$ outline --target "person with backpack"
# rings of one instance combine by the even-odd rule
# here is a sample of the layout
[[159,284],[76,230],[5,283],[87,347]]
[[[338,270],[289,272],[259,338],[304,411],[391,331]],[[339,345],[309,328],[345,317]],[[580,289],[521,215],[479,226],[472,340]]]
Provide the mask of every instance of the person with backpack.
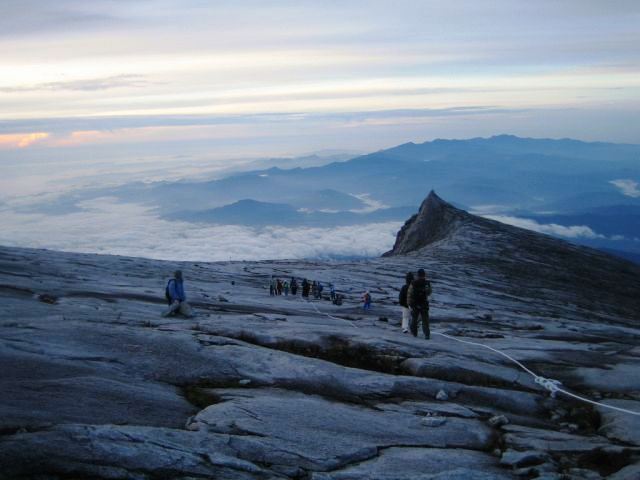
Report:
[[305,278],[302,283],[302,296],[306,298],[310,297],[309,296],[310,288],[311,286],[308,280]]
[[291,279],[290,286],[292,295],[297,295],[298,285],[296,280],[293,276]]
[[417,337],[418,325],[418,319],[420,318],[422,322],[422,329],[426,339],[430,339],[429,312],[429,303],[428,298],[432,292],[431,284],[426,278],[426,273],[424,269],[419,269],[417,273],[417,278],[412,281],[408,289],[407,296],[407,304],[411,310],[410,329],[414,337]]
[[283,284],[283,288],[285,296],[287,296],[289,295],[289,291],[290,287],[288,282],[285,280]]
[[165,317],[174,315],[177,313],[182,315],[187,318],[191,318],[194,316],[191,307],[187,302],[184,288],[182,272],[179,270],[174,271],[174,277],[168,281],[165,290],[165,296],[168,303],[168,308],[161,314]]
[[335,287],[332,283],[329,284],[330,292],[330,300],[333,302],[335,302],[336,296],[336,292]]
[[407,301],[407,297],[409,288],[414,279],[414,276],[412,272],[408,272],[405,277],[405,283],[402,287],[399,294],[399,304],[401,308],[402,316],[402,322],[401,327],[403,333],[408,333],[409,329],[409,325],[411,314]]
[[369,291],[366,291],[363,295],[363,310],[365,311],[370,309],[371,307],[371,296]]
[[277,295],[280,296],[282,295],[283,285],[281,280],[279,279],[277,279],[276,290],[277,288]]
[[324,287],[320,281],[318,281],[317,286],[317,297],[318,299],[322,299],[322,294]]

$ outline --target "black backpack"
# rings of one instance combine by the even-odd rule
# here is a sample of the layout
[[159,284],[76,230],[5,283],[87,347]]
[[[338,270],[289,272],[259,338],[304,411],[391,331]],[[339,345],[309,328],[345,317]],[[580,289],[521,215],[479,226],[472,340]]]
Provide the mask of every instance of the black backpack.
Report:
[[407,300],[407,296],[409,287],[410,286],[406,284],[404,285],[403,285],[399,293],[398,301],[399,305],[400,305],[404,307],[408,307]]
[[414,305],[418,304],[423,304],[428,301],[428,297],[432,292],[431,283],[426,280],[419,279],[413,281],[411,290],[412,296],[411,300]]
[[174,279],[170,279],[167,283],[166,287],[165,288],[165,297],[167,301],[168,305],[171,305],[172,301],[169,289],[169,286],[172,281],[176,281]]

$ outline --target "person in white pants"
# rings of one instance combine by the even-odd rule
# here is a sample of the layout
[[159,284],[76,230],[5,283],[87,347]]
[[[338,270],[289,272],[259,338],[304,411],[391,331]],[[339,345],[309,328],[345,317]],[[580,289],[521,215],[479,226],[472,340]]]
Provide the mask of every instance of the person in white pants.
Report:
[[405,285],[401,289],[399,295],[399,303],[401,307],[402,315],[402,322],[401,326],[403,333],[408,333],[409,329],[409,324],[411,316],[411,311],[409,308],[407,301],[407,295],[409,287],[414,279],[414,275],[412,272],[408,272],[405,277]]
[[166,317],[173,315],[177,313],[183,315],[184,317],[191,318],[194,316],[191,306],[185,301],[181,302],[177,300],[174,300],[168,309],[164,311],[162,315]]
[[401,326],[403,333],[408,333],[409,329],[409,324],[411,317],[411,312],[409,308],[407,307],[401,306],[402,312],[402,322]]

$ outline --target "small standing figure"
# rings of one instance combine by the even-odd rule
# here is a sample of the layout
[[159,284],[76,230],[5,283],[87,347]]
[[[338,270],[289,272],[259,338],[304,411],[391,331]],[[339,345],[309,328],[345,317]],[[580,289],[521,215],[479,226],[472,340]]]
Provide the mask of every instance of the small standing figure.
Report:
[[308,299],[310,290],[310,285],[309,281],[305,278],[302,283],[302,296]]
[[363,310],[366,311],[370,309],[371,307],[371,300],[372,302],[371,296],[369,291],[366,291],[363,295]]
[[269,284],[270,292],[270,296],[275,296],[276,292],[276,282],[274,278],[272,277],[271,276]]
[[289,288],[289,283],[285,280],[283,284],[283,288],[285,296],[287,296],[289,295],[289,291],[290,287]]
[[279,279],[277,279],[277,294],[278,296],[282,295],[283,287],[282,281]]
[[184,288],[182,272],[179,270],[174,271],[174,277],[168,281],[165,290],[165,296],[169,306],[162,314],[165,317],[174,315],[178,313],[188,318],[192,318],[193,315],[191,307],[187,302]]
[[292,295],[297,295],[298,285],[296,280],[293,276],[291,279],[290,286]]
[[321,282],[319,281],[318,280],[317,289],[317,297],[318,299],[322,299],[322,293],[324,288]]
[[428,298],[432,292],[431,284],[426,278],[426,273],[424,269],[420,269],[417,273],[417,279],[413,280],[408,290],[407,297],[407,302],[411,310],[410,330],[414,337],[417,336],[418,326],[418,319],[420,318],[422,322],[422,329],[426,340],[430,338],[429,311],[429,303]]
[[332,283],[329,284],[330,294],[330,299],[334,304],[336,299],[336,294],[335,287]]
[[311,288],[311,292],[315,300],[316,299],[318,298],[318,285],[316,281],[314,280],[312,283]]

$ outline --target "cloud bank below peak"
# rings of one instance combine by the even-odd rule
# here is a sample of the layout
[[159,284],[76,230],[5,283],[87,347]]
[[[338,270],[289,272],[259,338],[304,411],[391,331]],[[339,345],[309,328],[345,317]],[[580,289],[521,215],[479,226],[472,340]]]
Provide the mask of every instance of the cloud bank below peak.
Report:
[[18,214],[9,210],[0,210],[0,221],[13,227],[0,232],[0,245],[21,246],[87,253],[100,253],[170,260],[215,261],[355,257],[377,257],[392,246],[402,222],[390,222],[331,228],[298,228],[276,227],[254,228],[230,225],[214,225],[206,226],[184,222],[161,220],[149,208],[137,205],[118,203],[115,199],[105,197],[84,202],[79,206],[84,210],[63,215],[49,216],[42,214]]
[[579,225],[565,226],[552,223],[548,224],[543,224],[531,219],[522,218],[506,215],[485,215],[485,217],[503,223],[540,233],[572,239],[603,239],[607,237],[597,233],[590,227],[583,225]]

